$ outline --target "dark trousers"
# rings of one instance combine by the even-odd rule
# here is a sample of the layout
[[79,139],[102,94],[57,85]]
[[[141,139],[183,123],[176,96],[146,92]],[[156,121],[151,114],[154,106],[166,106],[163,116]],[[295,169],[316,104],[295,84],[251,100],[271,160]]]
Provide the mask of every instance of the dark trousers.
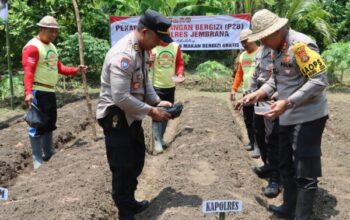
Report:
[[155,91],[160,98],[161,100],[168,101],[172,103],[174,103],[175,97],[175,91],[176,87],[168,88],[160,88],[154,87]]
[[29,136],[34,137],[36,137],[44,134],[45,133],[54,131],[57,127],[56,128],[57,115],[57,111],[56,96],[54,92],[48,92],[36,90],[33,90],[32,93],[34,97],[33,103],[39,108],[42,113],[46,115],[49,119],[47,123],[42,127],[38,128],[34,128],[30,127],[29,130]]
[[254,106],[243,106],[243,112],[244,122],[247,130],[248,136],[249,141],[252,147],[253,147],[255,142],[254,127]]
[[254,120],[253,118],[254,124],[254,129],[255,141],[260,150],[260,153],[262,161],[266,164],[266,159],[267,155],[266,148],[266,140],[265,142],[266,136],[265,127],[264,116],[260,115],[254,114]]
[[278,170],[279,160],[278,156],[279,154],[279,133],[278,135],[279,127],[279,122],[278,118],[273,120],[270,120],[264,117],[266,138],[265,140],[266,142],[266,162],[269,168],[272,172],[271,173],[271,178],[274,178],[275,182],[279,180],[279,174]]
[[298,178],[296,179],[305,178],[309,178],[316,179],[322,175],[321,168],[321,141],[323,132],[328,116],[318,119],[300,124],[284,126],[280,125],[279,128],[279,169],[282,179]]
[[134,121],[129,127],[126,121],[124,112],[115,106],[109,107],[109,114],[104,118],[98,121],[104,131],[107,156],[109,166],[112,173],[112,196],[115,203],[119,210],[119,216],[127,216],[133,214],[132,206],[135,199],[134,194],[138,183],[137,178],[141,173],[143,169],[145,157],[145,149],[144,134],[141,125],[141,121]]

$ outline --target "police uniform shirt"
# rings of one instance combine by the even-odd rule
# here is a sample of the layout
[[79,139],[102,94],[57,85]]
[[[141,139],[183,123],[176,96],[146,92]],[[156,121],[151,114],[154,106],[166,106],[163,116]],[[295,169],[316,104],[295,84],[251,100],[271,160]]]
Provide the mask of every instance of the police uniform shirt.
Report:
[[109,106],[115,105],[124,111],[129,126],[134,120],[141,120],[146,116],[153,106],[157,104],[160,100],[153,88],[148,78],[148,62],[149,57],[147,51],[142,51],[138,46],[135,32],[131,32],[119,41],[110,49],[106,55],[101,74],[101,88],[96,115],[97,119],[103,118],[108,114],[107,110]]
[[327,81],[325,69],[325,63],[319,54],[319,50],[316,44],[311,38],[303,34],[290,29],[289,29],[283,49],[280,51],[272,51],[272,58],[274,62],[274,68],[272,77],[261,87],[270,97],[276,89],[278,93],[279,100],[283,100],[289,98],[294,105],[291,109],[287,109],[280,117],[280,125],[290,125],[302,123],[318,119],[327,115],[328,115],[328,109],[326,96],[324,91],[327,85]]
[[271,49],[267,47],[263,46],[261,46],[258,50],[257,54],[256,55],[256,68],[251,80],[248,91],[253,92],[260,88],[264,83],[268,81],[272,74],[273,70],[273,61],[271,55]]

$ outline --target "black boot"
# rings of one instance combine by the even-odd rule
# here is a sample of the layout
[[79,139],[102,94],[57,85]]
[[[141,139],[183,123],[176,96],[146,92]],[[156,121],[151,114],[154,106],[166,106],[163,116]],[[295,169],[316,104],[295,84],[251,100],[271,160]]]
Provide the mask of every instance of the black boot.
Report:
[[273,212],[274,214],[280,218],[290,219],[294,219],[295,208],[296,204],[297,194],[297,187],[294,178],[290,178],[283,180],[283,185],[284,189],[283,194],[283,204],[280,206],[269,205],[269,211]]
[[142,212],[149,207],[150,203],[148,202],[150,201],[144,200],[140,202],[138,202],[135,198],[135,193],[134,191],[131,195],[132,197],[131,208],[134,214],[137,214]]
[[267,178],[269,177],[272,170],[270,166],[266,164],[262,165],[264,166],[256,167],[252,168],[253,172],[260,178]]
[[150,203],[148,202],[150,201],[144,200],[140,202],[139,202],[135,200],[132,204],[132,209],[135,215],[136,214],[137,214],[142,212],[149,207]]
[[295,215],[295,219],[298,220],[306,220],[310,219],[313,207],[315,192],[317,191],[314,189],[298,189],[297,198],[296,208]]
[[119,220],[136,220],[134,216],[135,215],[130,215],[126,216],[119,216]]
[[280,185],[279,181],[273,178],[270,178],[268,184],[267,188],[266,186],[264,190],[264,195],[269,198],[273,198],[277,197],[280,192]]

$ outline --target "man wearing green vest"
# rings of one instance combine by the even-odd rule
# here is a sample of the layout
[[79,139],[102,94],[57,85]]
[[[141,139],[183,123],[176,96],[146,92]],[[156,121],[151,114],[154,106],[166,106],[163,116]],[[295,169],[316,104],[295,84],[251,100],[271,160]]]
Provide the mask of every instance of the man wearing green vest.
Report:
[[[24,82],[25,102],[30,109],[32,104],[38,107],[49,119],[47,123],[43,126],[38,128],[31,127],[28,129],[31,146],[32,147],[33,163],[34,169],[39,168],[43,162],[49,160],[55,152],[53,146],[52,131],[56,129],[57,111],[55,89],[58,79],[58,74],[69,75],[74,75],[80,72],[86,72],[87,66],[71,67],[67,67],[63,65],[59,59],[56,47],[52,43],[58,35],[58,31],[59,27],[56,19],[51,16],[45,16],[37,24],[39,28],[39,34],[28,42],[23,48],[22,57],[22,63],[24,71]],[[44,152],[44,158],[42,155]]]
[[[184,67],[181,50],[179,44],[174,42],[168,44],[164,44],[156,47],[151,51],[151,61],[153,61],[151,73],[149,76],[153,86],[156,92],[160,99],[174,103],[175,97],[175,88],[176,84],[181,84],[184,80]],[[155,143],[154,149],[154,153],[157,154],[163,152],[163,149],[166,145],[163,138],[167,125],[167,121],[159,122],[153,121],[152,124],[153,131]]]
[[[240,36],[240,41],[245,50],[240,56],[238,66],[232,86],[231,91],[231,101],[235,101],[236,99],[235,95],[243,81],[243,93],[246,94],[249,92],[248,89],[250,81],[255,71],[256,65],[256,54],[258,50],[258,47],[255,42],[248,42],[248,37],[251,33],[251,30],[247,29],[241,31]],[[255,140],[254,123],[254,106],[243,106],[243,112],[244,120],[248,135],[249,142],[246,146],[246,150],[254,150],[252,156],[252,157],[257,158],[260,156],[260,151],[258,146]]]

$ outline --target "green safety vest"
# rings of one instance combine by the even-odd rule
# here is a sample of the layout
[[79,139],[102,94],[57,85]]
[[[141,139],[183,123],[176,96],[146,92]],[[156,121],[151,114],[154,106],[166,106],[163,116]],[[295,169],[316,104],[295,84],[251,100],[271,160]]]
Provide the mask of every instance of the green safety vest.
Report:
[[155,62],[154,62],[151,70],[151,74],[149,76],[152,83],[154,87],[161,88],[170,88],[175,87],[175,83],[172,79],[172,78],[175,74],[176,68],[176,61],[177,53],[179,45],[174,42],[169,44],[166,47],[160,46],[155,47],[152,51],[152,54],[156,54]]
[[[39,55],[39,59],[37,64],[35,73],[34,78],[34,83],[36,82],[54,87],[56,86],[58,79],[58,70],[57,65],[58,59],[58,55],[56,47],[51,43],[49,44],[45,44],[38,39],[34,38],[28,42],[25,47],[31,45],[33,45],[38,48]],[[54,89],[45,87],[33,84],[33,90],[37,90],[44,91],[53,92],[56,90]]]
[[240,63],[242,67],[243,71],[243,89],[246,90],[248,89],[249,85],[256,68],[256,54],[258,50],[255,50],[255,51],[249,54],[247,51],[245,51],[241,54],[240,59]]

